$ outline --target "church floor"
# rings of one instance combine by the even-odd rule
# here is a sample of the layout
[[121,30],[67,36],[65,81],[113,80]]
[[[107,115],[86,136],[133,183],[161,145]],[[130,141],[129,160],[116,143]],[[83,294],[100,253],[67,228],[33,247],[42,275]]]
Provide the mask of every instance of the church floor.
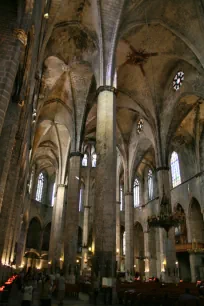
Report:
[[[79,299],[78,300],[74,299],[71,299],[65,300],[63,305],[66,306],[66,305],[73,306],[86,306],[91,305],[89,302],[88,296],[80,293],[79,295]],[[14,285],[11,292],[9,303],[8,306],[20,306],[21,304],[21,294]],[[39,299],[39,295],[37,291],[35,291],[33,297],[33,302],[32,306],[40,306]],[[58,301],[55,301],[53,298],[52,305],[53,306],[57,306],[59,305]],[[97,305],[103,305],[103,303],[98,302]]]

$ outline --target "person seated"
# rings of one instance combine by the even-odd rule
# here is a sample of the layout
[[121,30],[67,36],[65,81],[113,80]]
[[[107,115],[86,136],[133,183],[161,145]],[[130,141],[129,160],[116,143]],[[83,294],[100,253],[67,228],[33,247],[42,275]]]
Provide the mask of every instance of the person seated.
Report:
[[190,289],[188,288],[186,288],[185,291],[185,293],[181,294],[179,298],[179,301],[183,301],[194,300],[198,300],[198,298],[190,293]]

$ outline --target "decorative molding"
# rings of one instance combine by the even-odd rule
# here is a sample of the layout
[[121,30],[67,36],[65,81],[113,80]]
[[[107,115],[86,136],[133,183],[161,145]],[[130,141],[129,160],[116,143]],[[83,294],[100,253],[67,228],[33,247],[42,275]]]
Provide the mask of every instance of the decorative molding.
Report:
[[96,92],[97,97],[100,93],[104,91],[108,91],[112,92],[116,95],[117,95],[117,91],[118,92],[116,88],[112,86],[105,85],[98,87],[98,88]]
[[163,166],[156,168],[157,173],[158,172],[164,170],[168,170],[169,171],[170,170],[169,166]]
[[66,185],[64,184],[59,184],[58,183],[57,188],[60,187],[66,187]]
[[127,195],[133,196],[133,192],[126,192],[125,194],[124,192],[124,196],[129,196]]
[[84,205],[84,210],[86,208],[90,209],[92,207],[89,205]]
[[15,36],[23,45],[25,48],[27,45],[27,35],[23,29],[14,29],[14,34]]
[[83,154],[81,152],[77,151],[78,152],[71,152],[69,158],[76,156],[78,156],[82,158],[83,158]]

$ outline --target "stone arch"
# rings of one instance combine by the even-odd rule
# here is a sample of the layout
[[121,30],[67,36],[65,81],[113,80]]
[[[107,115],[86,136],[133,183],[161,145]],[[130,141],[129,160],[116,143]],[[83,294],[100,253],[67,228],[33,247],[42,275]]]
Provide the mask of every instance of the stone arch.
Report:
[[145,259],[144,240],[144,232],[141,223],[137,222],[136,221],[134,228],[134,262],[135,272],[138,272],[141,278],[142,278],[145,272],[145,263],[144,259]]
[[201,207],[197,199],[193,197],[191,200],[189,207],[189,229],[191,232],[191,241],[194,242],[199,243],[203,243],[204,241],[204,225],[203,216],[201,211]]
[[30,221],[27,234],[26,247],[27,248],[31,248],[37,250],[41,249],[40,248],[41,241],[42,227],[40,221],[37,217],[33,217]]
[[42,249],[44,251],[49,251],[50,236],[51,230],[51,222],[49,222],[45,227],[43,231]]

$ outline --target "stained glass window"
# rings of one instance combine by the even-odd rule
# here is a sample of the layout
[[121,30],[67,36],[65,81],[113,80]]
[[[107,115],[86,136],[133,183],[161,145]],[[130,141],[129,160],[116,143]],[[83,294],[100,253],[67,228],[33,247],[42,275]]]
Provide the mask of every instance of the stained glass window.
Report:
[[126,233],[124,230],[123,237],[123,255],[127,254],[126,253]]
[[173,86],[174,90],[178,91],[180,88],[182,84],[182,82],[184,79],[184,72],[182,71],[178,71],[173,80]]
[[148,192],[149,200],[152,200],[153,198],[153,179],[152,170],[149,169],[148,174]]
[[84,156],[82,160],[82,166],[87,167],[88,162],[88,158],[87,154],[84,154]]
[[171,156],[171,162],[170,160],[171,166],[171,170],[172,182],[172,186],[175,187],[179,185],[180,183],[181,185],[181,181],[180,170],[179,163],[178,154],[174,151]]
[[134,207],[138,207],[140,204],[140,187],[138,179],[135,179],[134,183],[133,192],[134,203]]
[[123,186],[120,186],[120,209],[122,212],[123,208]]
[[38,177],[38,180],[36,194],[36,201],[42,202],[43,192],[44,181],[44,177],[43,173],[40,173]]
[[92,156],[92,167],[96,167],[97,155],[94,153]]

